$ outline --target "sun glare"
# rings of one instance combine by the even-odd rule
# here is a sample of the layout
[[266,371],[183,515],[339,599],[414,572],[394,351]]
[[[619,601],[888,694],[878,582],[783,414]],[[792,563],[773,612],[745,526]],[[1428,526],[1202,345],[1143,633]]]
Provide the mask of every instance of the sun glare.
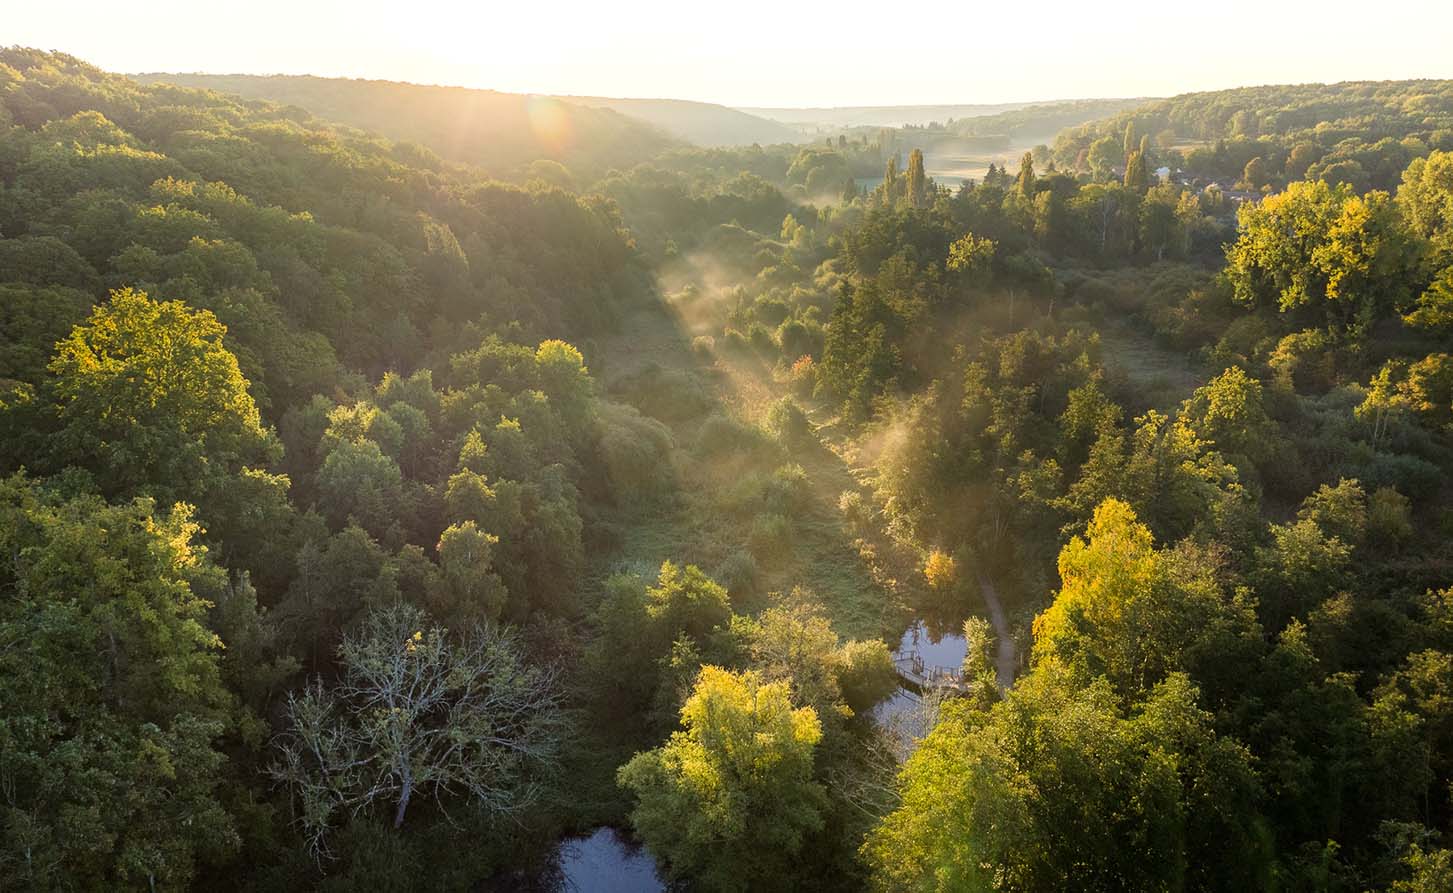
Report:
[[527,100],[527,114],[532,132],[541,145],[553,155],[570,148],[574,140],[574,131],[570,114],[563,103],[552,98],[536,96]]

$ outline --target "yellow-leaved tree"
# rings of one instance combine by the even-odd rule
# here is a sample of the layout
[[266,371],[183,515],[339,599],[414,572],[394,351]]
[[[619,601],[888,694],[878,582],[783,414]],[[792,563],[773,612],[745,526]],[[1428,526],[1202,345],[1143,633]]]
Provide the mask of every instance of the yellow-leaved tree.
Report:
[[688,876],[704,890],[742,890],[759,888],[762,883],[784,884],[808,835],[822,826],[827,794],[812,778],[814,751],[823,733],[816,711],[809,707],[793,707],[789,682],[765,682],[753,671],[739,673],[713,666],[704,666],[681,712],[682,726],[662,747],[638,754],[618,771],[619,783],[638,798],[631,816],[637,834],[675,877]]

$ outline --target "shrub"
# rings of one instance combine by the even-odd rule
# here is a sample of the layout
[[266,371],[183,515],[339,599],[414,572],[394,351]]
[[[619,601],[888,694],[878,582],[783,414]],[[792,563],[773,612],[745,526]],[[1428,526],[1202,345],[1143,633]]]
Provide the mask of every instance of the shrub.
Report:
[[717,413],[710,416],[701,424],[695,443],[696,455],[706,458],[716,457],[732,453],[750,453],[772,449],[772,444],[760,429],[743,423],[726,415]]
[[789,397],[783,397],[771,405],[766,414],[765,421],[766,430],[784,446],[795,446],[807,443],[811,438],[812,430],[811,425],[804,411]]
[[753,523],[749,538],[752,554],[762,561],[773,562],[786,557],[791,552],[791,524],[786,516],[776,513],[767,513],[757,517]]
[[789,383],[794,393],[802,397],[810,396],[814,392],[817,379],[816,363],[810,355],[802,355],[792,364],[789,375]]
[[769,511],[790,517],[799,516],[809,507],[811,496],[811,491],[805,470],[799,464],[790,464],[778,468],[767,482],[762,494],[765,505]]
[[617,387],[631,403],[647,415],[668,422],[687,420],[703,414],[711,405],[712,399],[699,377],[689,372],[664,369],[656,364],[652,364]]
[[1287,335],[1280,340],[1268,359],[1274,384],[1283,391],[1303,393],[1322,393],[1330,389],[1335,382],[1335,346],[1324,330],[1312,329]]
[[754,322],[749,326],[745,337],[751,348],[759,354],[766,356],[777,352],[777,345],[773,338],[770,330],[764,325]]
[[671,432],[660,421],[644,416],[632,406],[602,402],[597,409],[597,445],[610,489],[617,501],[629,503],[648,500],[657,496],[669,487],[672,480],[671,453],[673,444]]
[[810,354],[815,351],[816,345],[812,333],[801,321],[793,319],[782,323],[777,329],[777,340],[779,344],[781,355],[785,358],[795,358]]
[[722,339],[724,348],[734,352],[745,353],[749,351],[749,344],[747,338],[740,330],[733,328],[728,328],[723,332]]
[[757,298],[754,306],[754,310],[756,318],[766,324],[775,326],[784,322],[790,314],[790,309],[786,302],[779,298],[771,298],[764,296]]
[[869,709],[892,694],[899,685],[891,654],[886,644],[879,640],[846,642],[836,654],[835,676],[845,703],[857,714]]
[[734,605],[740,605],[743,601],[757,596],[760,592],[762,574],[760,566],[751,553],[744,550],[732,552],[716,569],[712,577],[725,587]]
[[840,494],[837,505],[839,511],[854,530],[860,530],[865,527],[870,517],[870,511],[864,500],[861,492],[856,490],[845,490]]
[[1368,538],[1374,546],[1387,547],[1398,545],[1412,535],[1413,527],[1411,522],[1409,500],[1392,487],[1381,487],[1373,492],[1368,500]]
[[728,512],[735,515],[752,515],[761,509],[765,501],[765,494],[768,484],[767,478],[759,473],[750,473],[740,477],[725,492],[721,501],[723,508]]

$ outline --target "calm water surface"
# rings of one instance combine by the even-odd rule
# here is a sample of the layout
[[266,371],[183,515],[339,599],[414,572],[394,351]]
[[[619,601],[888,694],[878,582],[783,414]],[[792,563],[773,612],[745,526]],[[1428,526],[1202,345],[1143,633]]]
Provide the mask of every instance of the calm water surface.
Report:
[[610,827],[602,827],[587,835],[567,839],[560,844],[558,858],[562,876],[560,890],[564,893],[663,893],[667,888],[658,875],[655,863],[649,853]]

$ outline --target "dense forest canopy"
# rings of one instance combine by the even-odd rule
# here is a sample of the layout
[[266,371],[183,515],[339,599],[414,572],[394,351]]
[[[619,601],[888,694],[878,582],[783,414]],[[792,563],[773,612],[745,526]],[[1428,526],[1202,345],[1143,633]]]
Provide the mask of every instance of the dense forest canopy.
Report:
[[1305,178],[1348,183],[1359,189],[1394,189],[1409,161],[1433,150],[1453,150],[1453,81],[1422,80],[1255,87],[1185,95],[1157,101],[1061,134],[1054,142],[1054,156],[1060,164],[1081,163],[1101,140],[1149,137],[1158,148],[1180,150],[1176,165],[1192,175],[1229,182],[1242,178],[1258,158],[1260,173],[1251,179],[1253,188]]
[[[379,82],[291,79],[296,95],[238,98],[265,80],[208,81],[206,90],[109,74],[67,55],[10,47],[0,58],[0,889],[554,889],[578,883],[559,843],[608,826],[644,845],[642,883],[696,890],[1445,890],[1453,888],[1453,351],[1453,157],[1443,81],[1258,88],[1153,101],[1048,104],[948,125],[838,134],[803,145],[685,146],[611,111],[543,105],[574,141],[551,148],[528,108]],[[964,183],[935,182],[922,143],[938,131],[981,137],[1073,128]],[[477,103],[490,128],[460,130],[459,102]]]
[[422,144],[452,161],[469,163],[499,177],[516,176],[539,159],[561,162],[571,168],[598,174],[656,152],[673,142],[668,131],[612,111],[607,104],[456,87],[428,86],[386,81],[344,80],[299,76],[189,75],[154,73],[134,76],[142,83],[165,83],[282,104],[330,122],[339,122],[396,140]]

